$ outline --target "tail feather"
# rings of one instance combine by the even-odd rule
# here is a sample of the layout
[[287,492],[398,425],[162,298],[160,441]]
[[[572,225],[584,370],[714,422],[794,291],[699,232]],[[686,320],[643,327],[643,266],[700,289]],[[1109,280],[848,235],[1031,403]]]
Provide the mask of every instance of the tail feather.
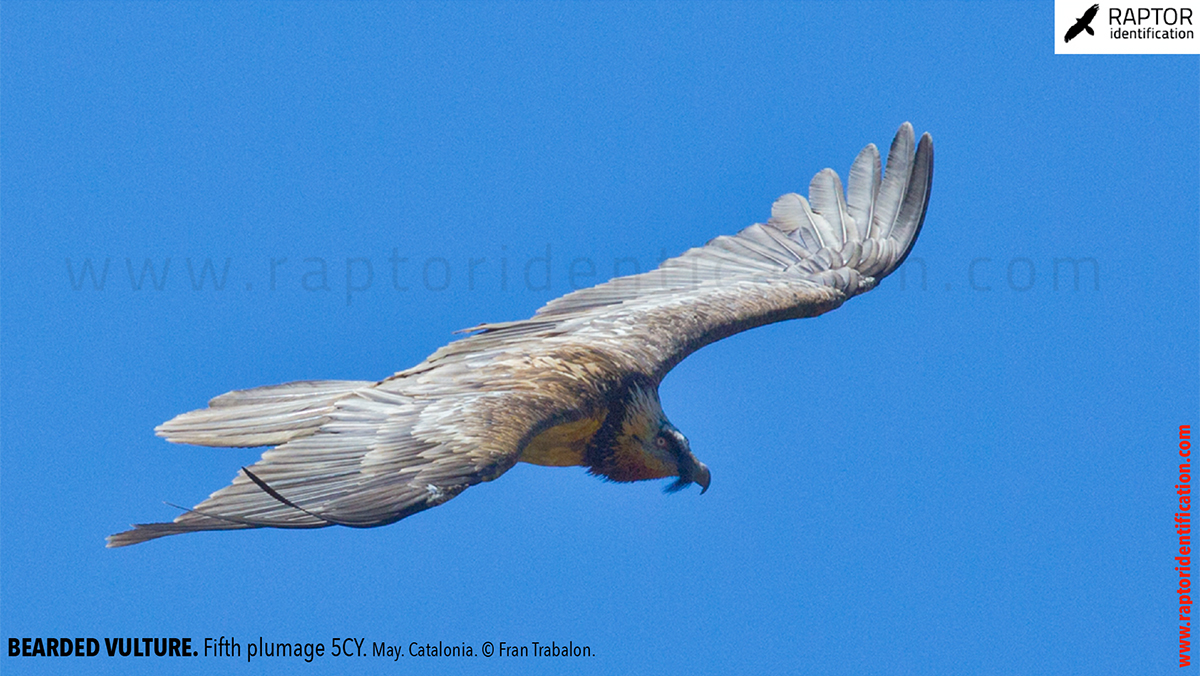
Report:
[[156,427],[156,433],[171,442],[220,447],[246,447],[279,445],[296,438],[310,435],[326,423],[336,401],[355,391],[375,385],[372,381],[302,381],[230,392],[212,399],[207,407],[182,414]]

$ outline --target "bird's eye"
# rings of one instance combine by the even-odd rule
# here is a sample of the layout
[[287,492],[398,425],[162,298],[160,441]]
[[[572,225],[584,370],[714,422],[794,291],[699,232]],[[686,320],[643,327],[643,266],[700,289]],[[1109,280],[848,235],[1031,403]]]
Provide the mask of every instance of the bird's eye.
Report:
[[661,449],[665,449],[669,447],[669,442],[665,436],[660,435],[656,437],[655,443],[657,447]]

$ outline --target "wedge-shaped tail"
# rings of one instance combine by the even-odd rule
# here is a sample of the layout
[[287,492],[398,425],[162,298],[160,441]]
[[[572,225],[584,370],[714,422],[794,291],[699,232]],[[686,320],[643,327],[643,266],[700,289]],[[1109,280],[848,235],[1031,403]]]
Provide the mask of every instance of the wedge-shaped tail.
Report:
[[329,420],[335,402],[353,391],[370,387],[376,383],[370,381],[302,381],[230,392],[210,400],[209,407],[184,413],[157,427],[155,433],[171,442],[216,447],[240,447],[273,446],[313,433]]

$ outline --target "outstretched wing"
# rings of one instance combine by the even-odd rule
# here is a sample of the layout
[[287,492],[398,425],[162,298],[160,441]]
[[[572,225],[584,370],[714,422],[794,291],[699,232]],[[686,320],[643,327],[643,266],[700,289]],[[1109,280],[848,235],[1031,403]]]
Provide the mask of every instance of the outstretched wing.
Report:
[[894,139],[883,176],[878,150],[871,144],[853,162],[845,195],[838,175],[826,168],[810,184],[810,201],[793,193],[776,200],[770,220],[688,251],[648,273],[621,278],[555,299],[527,320],[474,327],[479,332],[441,348],[422,363],[382,381],[312,381],[232,392],[210,401],[210,407],[178,416],[156,430],[169,441],[214,446],[276,445],[226,487],[169,523],[142,524],[108,538],[110,548],[182,532],[262,527],[309,528],[336,525],[367,527],[386,524],[447,501],[473,484],[494,479],[516,463],[529,439],[547,428],[598,414],[611,388],[637,373],[656,382],[689,353],[716,340],[766,323],[821,314],[870,289],[905,260],[921,227],[929,197],[933,163],[932,142],[926,133],[916,145],[911,125],[904,123]]
[[568,335],[578,342],[634,358],[637,370],[658,380],[695,349],[742,331],[781,320],[819,315],[837,307],[848,298],[871,289],[906,259],[921,229],[929,199],[933,167],[933,145],[927,133],[916,144],[911,124],[901,125],[888,153],[887,171],[881,175],[880,155],[873,144],[863,149],[852,164],[846,193],[836,172],[826,168],[810,182],[810,199],[791,193],[776,200],[768,223],[752,225],[733,236],[722,236],[665,262],[654,271],[620,278],[555,299],[540,309],[530,320],[476,326],[482,333],[444,347],[429,360],[516,343],[532,349],[546,337]]
[[208,408],[183,414],[156,429],[170,441],[215,446],[278,444],[253,465],[240,471],[232,483],[169,523],[138,524],[131,530],[108,537],[108,546],[115,548],[177,533],[262,527],[311,528],[338,525],[365,527],[384,525],[451,499],[469,486],[494,478],[512,466],[539,419],[549,421],[553,414],[544,413],[548,391],[531,394],[507,387],[503,378],[485,389],[468,380],[459,383],[426,374],[425,378],[391,379],[382,383],[341,381],[302,382],[229,393],[213,400]]

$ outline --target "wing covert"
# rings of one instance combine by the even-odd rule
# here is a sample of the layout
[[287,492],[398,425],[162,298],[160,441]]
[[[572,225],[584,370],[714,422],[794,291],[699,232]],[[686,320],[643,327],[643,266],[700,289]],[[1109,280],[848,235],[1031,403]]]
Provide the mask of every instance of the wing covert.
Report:
[[632,357],[638,368],[659,378],[697,348],[744,330],[772,322],[817,315],[835,308],[847,299],[871,289],[901,264],[911,250],[925,218],[932,180],[933,146],[928,133],[915,144],[912,126],[904,122],[892,142],[884,173],[874,144],[863,148],[851,167],[848,195],[835,171],[826,168],[810,182],[810,201],[792,192],[775,201],[769,221],[749,227],[732,236],[720,236],[667,261],[653,271],[619,278],[551,300],[529,320],[476,326],[480,333],[442,348],[430,358],[430,363],[459,354],[519,343],[530,347],[549,336],[573,335],[580,341]]

